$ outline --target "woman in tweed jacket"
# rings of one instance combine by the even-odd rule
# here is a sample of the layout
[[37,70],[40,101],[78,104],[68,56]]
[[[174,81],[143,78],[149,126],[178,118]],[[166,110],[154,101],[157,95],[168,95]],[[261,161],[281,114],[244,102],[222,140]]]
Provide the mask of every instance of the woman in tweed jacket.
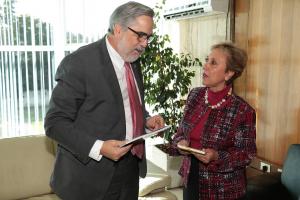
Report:
[[[205,87],[201,87],[192,89],[188,97],[185,108],[184,115],[173,141],[171,154],[176,155],[184,155],[183,162],[179,173],[183,178],[185,186],[183,194],[185,200],[203,200],[224,199],[228,200],[239,199],[243,199],[246,191],[246,175],[245,168],[256,155],[256,145],[255,141],[256,135],[256,119],[255,110],[244,100],[236,95],[232,91],[232,83],[236,78],[240,76],[247,63],[247,54],[242,50],[229,43],[222,43],[213,46],[204,66],[203,81]],[[206,153],[203,155],[178,149],[177,144],[203,150]]]

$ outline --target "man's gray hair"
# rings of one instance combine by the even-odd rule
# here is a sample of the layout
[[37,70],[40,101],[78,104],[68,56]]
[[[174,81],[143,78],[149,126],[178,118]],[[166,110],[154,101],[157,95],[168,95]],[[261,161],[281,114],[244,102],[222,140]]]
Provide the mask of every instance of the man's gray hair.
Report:
[[143,15],[148,16],[153,18],[154,16],[154,10],[149,7],[139,3],[132,1],[130,1],[116,8],[110,17],[109,24],[108,32],[112,34],[113,34],[115,24],[120,24],[124,29],[127,28],[130,24],[132,22],[138,17]]

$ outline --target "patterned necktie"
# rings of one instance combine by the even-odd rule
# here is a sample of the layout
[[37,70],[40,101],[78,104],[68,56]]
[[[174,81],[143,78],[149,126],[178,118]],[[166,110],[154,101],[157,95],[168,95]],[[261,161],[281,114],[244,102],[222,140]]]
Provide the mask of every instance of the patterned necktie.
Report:
[[[133,131],[133,138],[140,136],[143,132],[143,113],[141,104],[139,98],[136,85],[135,82],[130,65],[127,61],[124,65],[125,67],[126,79],[130,104],[131,111],[132,115]],[[135,145],[134,145],[131,151],[133,155],[135,155],[140,158],[142,158],[144,151],[144,143],[140,143]]]

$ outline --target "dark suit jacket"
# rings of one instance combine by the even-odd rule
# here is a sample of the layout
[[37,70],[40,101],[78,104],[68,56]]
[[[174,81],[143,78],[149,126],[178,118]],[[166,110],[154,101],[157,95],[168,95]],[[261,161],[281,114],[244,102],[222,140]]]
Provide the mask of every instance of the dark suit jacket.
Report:
[[[109,56],[104,37],[101,40],[83,47],[65,57],[62,61],[57,70],[55,79],[58,83],[54,89],[51,98],[48,112],[45,119],[45,125],[46,135],[58,142],[58,146],[55,165],[50,184],[54,191],[59,196],[64,199],[77,200],[87,200],[102,199],[109,184],[114,172],[114,162],[103,156],[99,163],[88,156],[91,149],[94,143],[97,139],[105,141],[111,139],[124,140],[126,131],[124,107],[121,92],[112,62]],[[137,63],[132,63],[133,69],[142,99],[144,95],[140,65]],[[146,176],[146,162],[144,157],[139,163],[139,172],[141,177]],[[145,107],[143,101],[143,108],[146,117]]]

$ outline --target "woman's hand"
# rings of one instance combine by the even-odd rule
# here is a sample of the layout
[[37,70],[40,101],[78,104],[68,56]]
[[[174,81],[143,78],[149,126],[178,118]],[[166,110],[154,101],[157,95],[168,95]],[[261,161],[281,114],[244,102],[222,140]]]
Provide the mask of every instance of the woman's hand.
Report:
[[[188,148],[189,144],[187,140],[180,140],[178,143],[179,145],[186,146],[187,146]],[[179,153],[183,155],[186,155],[191,154],[187,151],[185,151],[178,148]]]
[[205,153],[204,155],[200,154],[194,153],[193,154],[198,160],[206,164],[210,163],[211,161],[218,160],[219,156],[217,151],[213,149],[211,149],[207,148],[209,149],[204,149],[202,150],[206,152]]

